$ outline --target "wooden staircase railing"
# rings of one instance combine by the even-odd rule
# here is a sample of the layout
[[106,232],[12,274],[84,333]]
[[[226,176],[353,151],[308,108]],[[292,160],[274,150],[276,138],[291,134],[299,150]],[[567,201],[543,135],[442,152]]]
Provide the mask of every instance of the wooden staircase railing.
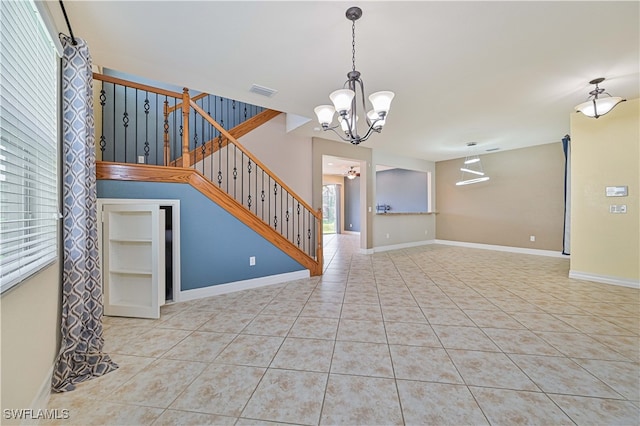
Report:
[[[107,97],[104,85],[100,93],[96,127],[99,136],[98,155],[98,179],[134,180],[188,183],[218,204],[300,263],[314,275],[322,275],[322,212],[315,210],[282,181],[264,164],[239,143],[237,138],[276,116],[280,113],[270,110],[258,111],[238,126],[227,130],[204,109],[207,94],[200,94],[191,98],[186,88],[180,93],[94,73],[94,79],[113,84],[112,95]],[[247,105],[242,104],[246,116]]]

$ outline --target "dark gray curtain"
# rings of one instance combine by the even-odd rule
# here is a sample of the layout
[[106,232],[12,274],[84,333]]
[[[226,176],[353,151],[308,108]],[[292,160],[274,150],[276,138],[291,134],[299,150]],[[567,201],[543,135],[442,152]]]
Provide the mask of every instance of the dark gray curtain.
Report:
[[564,214],[563,254],[570,255],[570,227],[571,205],[571,140],[569,135],[565,135],[562,141],[565,158],[564,204],[565,204]]
[[63,156],[62,164],[63,188],[63,278],[61,330],[62,334],[61,345],[53,376],[52,389],[61,392],[75,389],[75,384],[108,373],[118,367],[103,351],[102,320],[103,308],[97,232],[95,149],[91,58],[86,43],[77,37],[75,46],[70,39],[62,37],[64,52],[62,60]]

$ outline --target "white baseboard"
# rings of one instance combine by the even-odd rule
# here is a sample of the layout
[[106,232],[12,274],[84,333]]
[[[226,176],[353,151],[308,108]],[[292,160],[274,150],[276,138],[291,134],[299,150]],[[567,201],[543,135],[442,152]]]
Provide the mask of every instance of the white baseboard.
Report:
[[302,270],[293,272],[275,275],[240,281],[210,286],[191,290],[179,291],[176,302],[186,301],[224,294],[243,290],[257,288],[270,285],[278,284],[289,281],[309,278],[310,274],[309,270]]
[[408,248],[426,245],[433,244],[436,240],[424,240],[426,241],[421,241],[405,243],[383,246],[375,247],[372,252],[367,254],[371,254],[374,252],[381,252],[395,250]]
[[631,279],[611,276],[607,276],[583,272],[571,270],[569,272],[569,278],[588,281],[607,284],[615,285],[640,289],[640,281]]
[[[49,370],[47,374],[42,383],[38,392],[32,401],[30,407],[34,413],[42,412],[47,409],[51,393],[52,379],[55,366],[55,362]],[[32,419],[24,419],[20,424],[27,425],[35,425],[39,424],[39,419],[34,418]]]
[[560,252],[545,250],[524,248],[507,246],[493,245],[465,242],[446,240],[441,240],[435,239],[432,243],[439,244],[457,246],[498,251],[518,253],[561,258],[568,258],[571,256],[564,255]]

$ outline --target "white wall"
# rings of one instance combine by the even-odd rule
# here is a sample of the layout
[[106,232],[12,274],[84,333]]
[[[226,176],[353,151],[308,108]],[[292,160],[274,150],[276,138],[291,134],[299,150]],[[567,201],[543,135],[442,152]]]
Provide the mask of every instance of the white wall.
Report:
[[253,154],[306,202],[312,206],[312,187],[310,165],[312,161],[312,154],[311,139],[303,138],[286,132],[286,114],[283,113],[237,140]]

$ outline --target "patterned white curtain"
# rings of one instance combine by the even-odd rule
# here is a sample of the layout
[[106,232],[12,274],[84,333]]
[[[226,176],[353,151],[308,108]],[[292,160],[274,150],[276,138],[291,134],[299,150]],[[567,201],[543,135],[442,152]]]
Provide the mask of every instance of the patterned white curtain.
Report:
[[53,376],[52,389],[59,392],[74,390],[76,384],[107,373],[118,367],[103,350],[104,345],[102,323],[103,307],[97,233],[95,149],[91,59],[87,45],[83,40],[76,38],[74,44],[70,38],[62,37],[64,52],[62,60],[63,130],[63,282],[61,329],[62,333],[61,346]]

